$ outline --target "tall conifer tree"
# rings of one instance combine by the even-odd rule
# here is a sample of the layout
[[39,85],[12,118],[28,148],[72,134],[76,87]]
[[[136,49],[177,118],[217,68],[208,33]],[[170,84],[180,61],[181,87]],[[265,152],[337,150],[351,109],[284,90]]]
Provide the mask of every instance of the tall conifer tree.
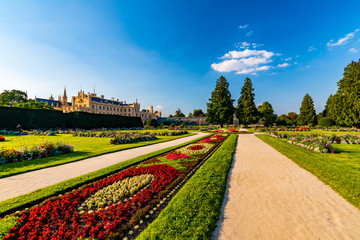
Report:
[[241,91],[241,95],[239,99],[238,100],[238,107],[236,111],[236,116],[239,120],[239,123],[242,124],[246,125],[257,122],[259,118],[259,114],[254,101],[255,99],[255,95],[252,83],[250,78],[246,78],[243,86]]
[[314,104],[312,99],[309,94],[306,94],[303,99],[300,109],[300,113],[297,120],[299,125],[316,125],[317,121],[316,114],[316,112],[314,108]]
[[354,126],[360,127],[360,58],[358,62],[352,61],[344,70],[343,78],[338,82],[338,88],[337,92],[331,99],[328,115],[337,125],[341,125]]
[[213,124],[219,124],[222,128],[224,124],[228,124],[232,122],[234,112],[234,108],[233,104],[234,100],[231,97],[230,91],[228,90],[229,84],[224,76],[222,76],[216,81],[216,85],[214,90],[211,94],[211,98],[209,99],[209,103],[207,103],[207,121]]

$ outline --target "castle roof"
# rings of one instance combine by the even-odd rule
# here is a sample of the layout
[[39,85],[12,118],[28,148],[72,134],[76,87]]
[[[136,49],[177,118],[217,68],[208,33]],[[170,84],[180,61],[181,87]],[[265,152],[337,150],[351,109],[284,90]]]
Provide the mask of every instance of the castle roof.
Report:
[[[62,106],[62,103],[60,101],[54,100],[44,99],[40,98],[36,98],[36,102],[42,102],[46,103],[51,106],[51,105],[56,106],[60,106],[58,107]],[[71,104],[72,103],[68,102],[68,105],[71,106]]]
[[95,102],[104,103],[105,103],[121,106],[128,106],[131,104],[125,104],[117,101],[113,101],[108,99],[105,99],[97,97],[91,97],[91,100]]

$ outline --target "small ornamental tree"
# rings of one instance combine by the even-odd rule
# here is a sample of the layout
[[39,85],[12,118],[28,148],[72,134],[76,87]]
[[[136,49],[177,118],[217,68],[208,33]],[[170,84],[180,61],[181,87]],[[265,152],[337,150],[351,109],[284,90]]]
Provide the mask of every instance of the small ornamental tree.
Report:
[[215,90],[211,94],[211,98],[209,99],[209,103],[207,103],[207,111],[206,120],[212,124],[220,124],[221,128],[222,128],[224,124],[228,124],[232,122],[233,118],[234,110],[233,101],[235,100],[231,99],[231,94],[229,90],[228,91],[229,85],[225,77],[221,76],[216,82]]
[[261,117],[262,117],[265,122],[266,127],[267,126],[271,125],[275,122],[276,118],[274,111],[271,104],[269,102],[265,101],[263,104],[258,107],[259,112]]
[[158,125],[158,123],[156,119],[150,119],[152,118],[148,119],[146,122],[146,126],[147,125],[154,127],[157,127]]
[[239,120],[239,123],[242,124],[246,125],[250,124],[255,123],[257,122],[259,118],[259,114],[254,101],[255,99],[255,95],[253,86],[250,78],[246,78],[243,86],[241,91],[241,95],[239,99],[238,100],[238,107],[236,111],[236,116]]
[[313,101],[309,94],[306,94],[303,99],[300,109],[300,113],[297,120],[299,125],[312,125],[312,126],[316,125],[316,123],[317,119]]

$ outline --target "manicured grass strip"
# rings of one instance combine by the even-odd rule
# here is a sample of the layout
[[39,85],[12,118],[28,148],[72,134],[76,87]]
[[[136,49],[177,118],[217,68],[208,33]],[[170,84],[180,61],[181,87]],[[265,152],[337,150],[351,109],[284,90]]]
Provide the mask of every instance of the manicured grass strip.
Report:
[[49,197],[68,191],[71,189],[78,187],[84,184],[92,182],[112,174],[118,171],[131,166],[153,157],[183,146],[188,144],[199,140],[209,136],[207,135],[196,139],[179,145],[167,148],[160,150],[147,154],[122,162],[116,164],[106,168],[101,169],[85,175],[70,179],[54,185],[44,188],[37,190],[33,192],[0,202],[0,217],[5,215],[26,207],[31,206],[44,200]]
[[334,145],[335,148],[340,151],[340,154],[330,154],[316,153],[298,146],[290,144],[282,140],[273,138],[264,134],[260,134],[256,136],[292,160],[301,167],[313,174],[323,182],[329,186],[356,207],[360,208],[360,158],[355,159],[354,156],[360,156],[360,147],[357,145]]
[[0,239],[2,239],[7,235],[9,230],[14,226],[16,221],[19,218],[14,216],[10,216],[5,218],[4,218],[0,220]]
[[9,148],[18,149],[27,145],[30,146],[35,145],[37,146],[46,141],[55,142],[63,142],[74,146],[74,152],[58,156],[53,156],[40,159],[36,159],[28,161],[24,161],[2,165],[0,165],[0,178],[2,178],[41,169],[60,165],[85,159],[91,157],[97,156],[109,153],[128,149],[160,143],[185,137],[194,134],[190,134],[175,136],[158,136],[159,139],[134,143],[115,145],[110,144],[110,138],[82,137],[74,137],[68,134],[63,135],[51,136],[32,136],[28,135],[22,136],[12,136],[6,137],[7,141],[0,143],[0,148]]
[[223,201],[227,183],[228,174],[231,167],[236,146],[237,135],[231,135],[223,144],[199,169],[173,198],[168,205],[160,214],[157,219],[153,222],[138,236],[137,240],[150,239],[209,239],[216,226],[221,210],[221,206]]

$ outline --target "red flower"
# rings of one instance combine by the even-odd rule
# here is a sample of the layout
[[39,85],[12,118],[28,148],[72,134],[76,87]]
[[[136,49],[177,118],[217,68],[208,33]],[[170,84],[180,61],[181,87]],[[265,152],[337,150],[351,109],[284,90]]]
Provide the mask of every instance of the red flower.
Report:
[[191,158],[191,156],[189,156],[189,155],[176,152],[174,153],[170,153],[165,156],[165,158],[169,159],[170,160],[183,159],[187,158]]

